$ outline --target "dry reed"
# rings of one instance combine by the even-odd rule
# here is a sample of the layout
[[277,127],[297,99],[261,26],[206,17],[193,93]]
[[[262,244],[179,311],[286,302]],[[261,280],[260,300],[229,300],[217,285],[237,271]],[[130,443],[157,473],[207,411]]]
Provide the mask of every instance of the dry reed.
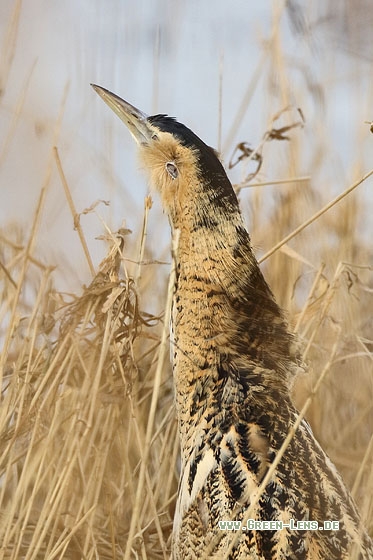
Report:
[[[69,296],[54,289],[54,270],[33,255],[50,170],[48,171],[29,237],[15,228],[0,231],[0,338],[2,346],[0,361],[1,396],[0,419],[0,560],[97,559],[139,558],[153,560],[169,558],[171,529],[179,475],[178,443],[168,351],[168,329],[170,289],[163,288],[160,317],[150,314],[144,307],[152,273],[143,265],[151,200],[147,198],[136,273],[131,275],[125,266],[127,230],[106,231],[109,242],[107,254],[96,273],[57,151],[53,150],[50,165],[56,164],[93,279],[80,295]],[[271,212],[266,211],[266,188],[256,188],[251,200],[251,232],[254,243],[265,246],[265,273],[279,302],[288,310],[289,321],[303,345],[304,358],[311,371],[300,375],[294,387],[294,399],[311,423],[315,433],[343,475],[359,505],[368,528],[373,534],[372,405],[372,284],[371,249],[363,244],[355,226],[359,219],[358,193],[349,194],[372,175],[372,171],[339,189],[350,202],[330,196],[331,204],[321,203],[311,178],[298,173],[295,157],[283,175],[288,180],[277,179],[276,204]],[[250,82],[228,136],[229,145],[268,59],[284,77],[277,34],[278,19],[274,18],[273,32]],[[256,182],[243,180],[237,190],[268,183],[257,177]],[[283,107],[288,106],[284,84],[281,80]],[[292,157],[296,151],[296,139],[292,139]]]

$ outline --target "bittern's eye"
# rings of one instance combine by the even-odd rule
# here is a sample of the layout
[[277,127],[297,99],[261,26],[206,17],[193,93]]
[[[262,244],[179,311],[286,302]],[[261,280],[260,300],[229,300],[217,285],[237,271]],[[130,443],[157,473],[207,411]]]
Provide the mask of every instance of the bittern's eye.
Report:
[[168,173],[171,177],[172,179],[176,179],[178,176],[179,172],[177,166],[172,162],[167,162],[165,165],[166,169]]
[[153,134],[152,137],[153,142],[154,141],[158,141],[159,139],[157,135],[158,134]]

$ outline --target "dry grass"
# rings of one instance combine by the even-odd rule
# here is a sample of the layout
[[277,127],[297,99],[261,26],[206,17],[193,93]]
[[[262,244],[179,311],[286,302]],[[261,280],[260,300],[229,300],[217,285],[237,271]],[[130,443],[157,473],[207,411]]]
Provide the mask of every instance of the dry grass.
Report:
[[[27,560],[64,558],[71,560],[138,558],[155,560],[169,558],[170,539],[179,472],[177,427],[174,415],[172,382],[168,360],[168,320],[170,291],[165,284],[156,308],[165,310],[157,317],[147,313],[146,305],[152,298],[153,267],[140,266],[131,275],[126,268],[126,230],[114,234],[107,228],[108,252],[89,286],[79,296],[63,294],[54,288],[54,269],[34,256],[38,227],[44,208],[45,185],[28,236],[16,226],[0,231],[0,338],[1,342],[0,371],[2,394],[0,413],[0,559]],[[278,187],[264,186],[260,176],[256,177],[247,212],[243,196],[244,213],[249,215],[253,243],[264,247],[263,265],[268,280],[279,302],[288,310],[290,324],[299,335],[309,372],[300,375],[294,388],[294,398],[311,423],[315,433],[343,475],[357,501],[368,528],[373,534],[373,455],[372,300],[373,276],[371,247],[365,246],[357,230],[361,212],[358,195],[363,173],[339,189],[348,199],[321,198],[311,178],[298,173],[299,148],[290,128],[291,139],[287,166],[281,170]],[[51,157],[51,167],[57,167],[91,272],[93,263],[56,150]],[[272,50],[265,50],[261,66],[268,57],[280,76],[285,77],[275,23],[270,43]],[[146,247],[147,219],[151,204],[148,198],[137,261],[160,258]],[[242,195],[254,184],[252,177],[237,186]],[[250,102],[251,84],[239,111],[243,112]],[[256,153],[271,139],[266,131]],[[275,201],[270,213],[267,208],[268,197]],[[289,103],[281,88],[282,107]],[[240,115],[229,133],[233,137]],[[312,173],[321,173],[321,162]],[[260,64],[252,81],[262,72]]]
[[[161,556],[170,527],[173,501],[177,482],[175,467],[170,470],[170,460],[176,463],[177,441],[172,411],[172,400],[166,372],[161,371],[163,385],[158,392],[156,413],[148,446],[144,448],[160,345],[158,336],[150,326],[159,320],[140,312],[134,279],[128,277],[122,263],[123,237],[120,233],[112,239],[112,247],[90,286],[67,303],[62,295],[53,290],[50,269],[29,261],[23,248],[3,238],[1,262],[5,263],[3,282],[2,317],[9,318],[7,331],[1,334],[7,341],[3,353],[3,398],[1,410],[1,534],[2,550],[7,558],[120,558],[127,542],[127,534],[138,491],[138,480],[143,458],[147,459],[137,526],[146,528],[143,534],[136,529],[134,544],[143,541],[149,555]],[[27,295],[33,305],[16,296],[31,285],[34,289]],[[18,273],[27,268],[25,284],[18,290]]]
[[[141,308],[142,294],[124,266],[126,230],[110,236],[108,255],[91,283],[79,297],[64,295],[53,290],[53,270],[32,258],[28,249],[36,240],[17,241],[16,232],[1,235],[1,307],[3,351],[2,356],[1,456],[0,525],[3,558],[11,559],[96,558],[122,558],[127,549],[127,557],[167,558],[178,477],[178,445],[168,358],[165,354],[168,321],[148,315]],[[286,288],[295,294],[297,277],[312,276],[309,291],[299,290],[302,306],[294,304],[290,320],[304,343],[304,356],[311,365],[311,373],[300,377],[295,393],[299,405],[310,406],[308,414],[316,433],[344,475],[355,496],[368,523],[373,520],[372,489],[372,408],[371,297],[372,269],[368,267],[364,248],[355,244],[356,264],[343,263],[335,252],[328,267],[313,268],[300,252],[285,245],[270,267],[273,289],[281,295],[281,279],[286,278]],[[330,228],[332,223],[325,217],[325,227]],[[285,203],[293,205],[290,195]]]

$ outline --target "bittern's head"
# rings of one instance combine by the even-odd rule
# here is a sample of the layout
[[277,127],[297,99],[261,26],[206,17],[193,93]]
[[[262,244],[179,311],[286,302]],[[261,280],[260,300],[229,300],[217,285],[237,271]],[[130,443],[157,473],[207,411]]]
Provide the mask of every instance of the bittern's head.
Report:
[[151,184],[159,191],[164,208],[175,225],[179,225],[181,218],[209,222],[214,213],[214,209],[227,214],[238,211],[238,203],[230,182],[214,150],[208,146],[188,128],[174,119],[165,115],[148,116],[116,95],[97,85],[92,85],[94,89],[127,126],[139,146],[142,164],[149,174]]

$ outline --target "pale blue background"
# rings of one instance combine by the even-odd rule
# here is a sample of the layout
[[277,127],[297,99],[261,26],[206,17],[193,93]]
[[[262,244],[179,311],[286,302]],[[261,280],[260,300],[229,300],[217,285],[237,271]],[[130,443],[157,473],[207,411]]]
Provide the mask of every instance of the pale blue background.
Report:
[[[303,109],[307,127],[296,132],[301,152],[301,174],[310,176],[321,194],[320,203],[326,202],[373,166],[373,137],[364,121],[373,119],[371,12],[365,10],[353,25],[360,26],[348,41],[341,14],[333,12],[333,3],[298,2],[304,25],[302,33],[296,33],[282,2],[233,1],[111,0],[27,0],[21,6],[13,59],[7,31],[16,1],[2,0],[0,4],[0,27],[2,47],[0,117],[0,177],[1,199],[0,217],[3,225],[23,224],[27,234],[41,186],[47,173],[48,161],[52,161],[52,174],[37,249],[47,262],[59,265],[60,285],[69,289],[89,280],[89,274],[64,196],[54,162],[50,157],[54,127],[65,88],[69,88],[57,146],[76,206],[80,211],[99,199],[110,200],[110,207],[98,206],[97,211],[112,229],[117,229],[124,218],[134,234],[127,251],[135,259],[144,197],[147,191],[145,177],[138,171],[133,141],[120,121],[109,110],[88,85],[92,82],[108,87],[147,113],[164,112],[177,117],[211,145],[222,148],[223,157],[228,160],[235,142],[245,140],[256,146],[272,115],[283,107],[276,74],[271,68],[277,49],[265,53],[275,20],[279,17],[278,56],[288,82],[289,102]],[[156,201],[150,218],[151,246],[157,258],[167,257],[167,223]],[[104,229],[97,215],[82,216],[82,222],[96,266],[105,253],[104,243],[94,240]],[[286,149],[277,144],[268,151],[261,180],[281,178],[286,167]],[[361,221],[362,234],[369,239],[372,234],[372,185],[371,181],[360,190],[365,206]],[[254,75],[258,76],[252,96],[238,128],[230,129]],[[314,176],[313,167],[317,150],[325,160]],[[231,174],[233,181],[240,178],[240,171]],[[13,128],[14,116],[18,110],[19,118]],[[222,110],[220,134],[219,104]]]

